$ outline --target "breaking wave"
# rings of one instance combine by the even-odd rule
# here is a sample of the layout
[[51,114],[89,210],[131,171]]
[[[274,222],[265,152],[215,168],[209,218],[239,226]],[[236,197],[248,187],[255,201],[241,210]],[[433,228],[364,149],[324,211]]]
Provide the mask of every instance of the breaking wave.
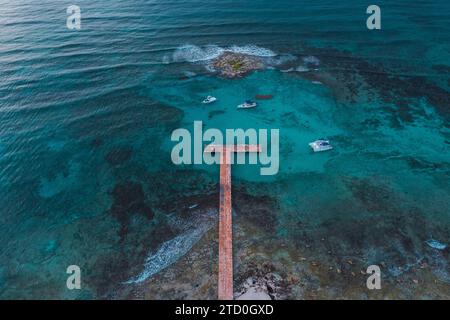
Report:
[[216,215],[215,211],[208,211],[204,216],[197,220],[195,220],[191,223],[184,223],[183,221],[179,221],[179,223],[185,226],[187,230],[174,238],[162,243],[157,250],[149,255],[146,260],[144,266],[144,270],[137,276],[125,282],[125,284],[134,284],[141,283],[174,263],[189,252],[191,249],[213,225],[212,221],[212,217]]
[[270,65],[271,66],[280,66],[291,63],[297,60],[297,58],[295,55],[289,54],[282,54],[277,56],[267,57],[265,60],[266,64]]
[[298,66],[295,70],[295,71],[300,72],[308,72],[309,70],[307,67],[303,66]]
[[294,71],[294,68],[289,68],[287,69],[282,69],[281,72],[285,73],[289,73]]
[[311,71],[310,70],[310,69],[302,65],[295,68],[292,67],[287,69],[281,69],[281,72],[286,73],[297,72],[302,73]]
[[185,255],[202,236],[207,231],[203,226],[190,232],[183,233],[172,239],[162,244],[157,250],[157,251],[150,255],[145,262],[144,269],[138,276],[127,281],[126,284],[135,283],[140,283],[167,267],[176,262],[180,258]]
[[317,66],[320,65],[320,61],[317,57],[313,56],[308,56],[303,58],[304,63],[311,65]]
[[208,46],[202,48],[194,45],[184,45],[184,46],[177,48],[173,54],[173,62],[195,62],[206,61],[214,59],[221,55],[224,51],[224,49],[220,47],[212,45]]
[[[183,45],[175,50],[172,56],[172,62],[188,62],[192,63],[197,62],[208,61],[214,59],[218,57],[225,52],[231,52],[238,53],[260,57],[274,57],[278,55],[271,50],[266,48],[259,47],[255,45],[238,46],[222,47],[215,45],[210,45],[202,47],[194,45]],[[163,63],[168,63],[170,60],[170,56],[164,56]]]
[[254,56],[263,57],[272,57],[277,56],[277,54],[271,50],[266,48],[259,47],[255,45],[249,45],[245,46],[241,46],[241,47],[237,46],[233,46],[229,49],[225,49],[225,51],[229,51],[237,53],[245,54]]

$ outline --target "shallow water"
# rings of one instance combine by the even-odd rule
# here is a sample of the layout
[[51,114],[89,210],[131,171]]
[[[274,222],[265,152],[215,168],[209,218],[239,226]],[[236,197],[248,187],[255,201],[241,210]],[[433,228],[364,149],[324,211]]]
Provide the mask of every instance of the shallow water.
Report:
[[[268,260],[278,260],[278,241],[287,242],[322,263],[334,263],[350,256],[366,263],[384,264],[387,276],[395,279],[426,261],[433,276],[425,281],[444,283],[444,288],[436,286],[435,298],[449,288],[450,259],[448,249],[441,251],[427,247],[425,241],[431,238],[450,245],[450,148],[449,105],[450,27],[447,22],[450,4],[442,0],[428,2],[382,1],[382,31],[370,32],[365,25],[367,4],[356,1],[338,3],[331,1],[202,1],[77,1],[82,10],[82,31],[67,31],[64,5],[57,1],[0,1],[0,244],[0,298],[121,298],[119,286],[145,272],[145,261],[156,262],[155,253],[162,253],[160,273],[173,267],[207,232],[200,228],[187,233],[182,221],[197,221],[215,205],[219,168],[205,165],[177,167],[170,160],[172,130],[179,127],[192,128],[194,119],[203,121],[205,128],[280,128],[280,170],[277,176],[260,176],[258,166],[233,166],[233,180],[235,197],[257,196],[270,202],[259,224],[244,235],[250,241],[259,231],[276,242],[261,247]],[[218,77],[207,62],[225,50],[259,56],[267,67],[242,79],[229,80]],[[66,290],[66,267],[77,263],[83,271],[82,291]],[[335,150],[313,155],[307,143],[320,137],[330,138]],[[236,110],[236,104],[260,94],[272,94],[274,99],[261,101],[255,110]],[[338,278],[321,278],[319,287],[346,288]],[[209,93],[219,98],[218,102],[206,107],[199,102]],[[251,206],[236,214],[251,214],[242,224],[252,224]],[[427,293],[420,292],[399,297],[428,298]],[[312,297],[302,290],[288,298]],[[200,202],[203,214],[187,208]],[[161,297],[172,298],[170,290],[161,292]],[[178,284],[192,288],[181,277]],[[190,241],[175,241],[186,234]],[[292,257],[292,265],[301,263]],[[255,205],[262,200],[248,200]]]

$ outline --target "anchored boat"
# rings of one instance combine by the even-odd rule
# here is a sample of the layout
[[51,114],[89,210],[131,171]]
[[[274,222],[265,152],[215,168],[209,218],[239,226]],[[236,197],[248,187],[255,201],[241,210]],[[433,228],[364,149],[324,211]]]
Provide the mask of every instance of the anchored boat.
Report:
[[308,144],[313,150],[314,152],[318,152],[327,151],[333,149],[333,148],[330,143],[329,140],[323,139],[319,139],[315,141]]
[[218,100],[216,99],[218,98],[209,95],[201,102],[204,104],[210,104]]
[[251,100],[248,100],[246,101],[242,104],[238,105],[237,108],[242,109],[244,109],[253,108],[257,106],[257,103]]

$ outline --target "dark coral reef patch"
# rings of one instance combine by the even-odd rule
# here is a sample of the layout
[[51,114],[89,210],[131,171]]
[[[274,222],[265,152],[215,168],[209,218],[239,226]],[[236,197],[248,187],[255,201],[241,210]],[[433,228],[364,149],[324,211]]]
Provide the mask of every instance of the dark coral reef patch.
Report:
[[[302,77],[308,77],[312,80],[318,80],[328,85],[333,89],[338,100],[347,103],[354,103],[363,98],[369,100],[377,96],[384,102],[396,107],[386,107],[385,111],[394,117],[391,123],[395,127],[400,127],[402,123],[411,123],[419,116],[425,116],[424,110],[417,103],[424,98],[446,122],[446,126],[449,127],[450,111],[450,92],[423,76],[413,75],[405,75],[393,72],[379,64],[374,64],[360,58],[354,57],[351,53],[330,49],[313,49],[309,50],[316,56],[320,57],[322,72],[301,74]],[[444,73],[449,66],[438,65],[433,68]]]
[[141,184],[131,181],[126,181],[117,184],[114,188],[111,194],[112,194],[114,201],[110,209],[110,213],[118,220],[121,226],[120,229],[119,234],[122,239],[127,233],[128,228],[132,215],[136,214],[140,214],[149,219],[153,219],[154,213],[146,203],[143,189]]
[[124,148],[120,148],[114,149],[107,153],[105,157],[106,161],[112,166],[116,166],[121,165],[127,161],[131,158],[133,153],[133,149],[130,147],[122,147]]
[[258,196],[250,194],[242,187],[238,186],[233,192],[233,207],[236,211],[238,215],[243,217],[248,222],[267,232],[271,233],[275,231],[277,224],[276,213],[278,210],[278,203],[275,199],[266,195]]
[[347,178],[343,180],[347,187],[352,193],[354,198],[361,202],[366,210],[369,212],[392,211],[392,206],[393,201],[392,190],[388,186],[384,184],[376,183],[368,179]]

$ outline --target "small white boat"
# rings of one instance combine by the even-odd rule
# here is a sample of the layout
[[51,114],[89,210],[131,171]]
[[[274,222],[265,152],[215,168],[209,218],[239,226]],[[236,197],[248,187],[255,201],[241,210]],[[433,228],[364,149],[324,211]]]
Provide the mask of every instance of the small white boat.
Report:
[[212,96],[208,96],[201,102],[204,104],[209,104],[214,102],[217,101],[217,98]]
[[309,145],[313,150],[314,152],[318,152],[327,151],[333,149],[333,148],[330,143],[329,140],[324,139],[320,139],[313,142],[309,143]]
[[257,103],[253,101],[249,100],[246,101],[242,104],[238,105],[237,108],[242,109],[244,109],[253,108],[257,106]]
[[445,250],[447,247],[448,246],[444,244],[439,242],[439,241],[432,239],[428,239],[430,240],[425,241],[427,245],[431,247],[432,248],[439,250]]

